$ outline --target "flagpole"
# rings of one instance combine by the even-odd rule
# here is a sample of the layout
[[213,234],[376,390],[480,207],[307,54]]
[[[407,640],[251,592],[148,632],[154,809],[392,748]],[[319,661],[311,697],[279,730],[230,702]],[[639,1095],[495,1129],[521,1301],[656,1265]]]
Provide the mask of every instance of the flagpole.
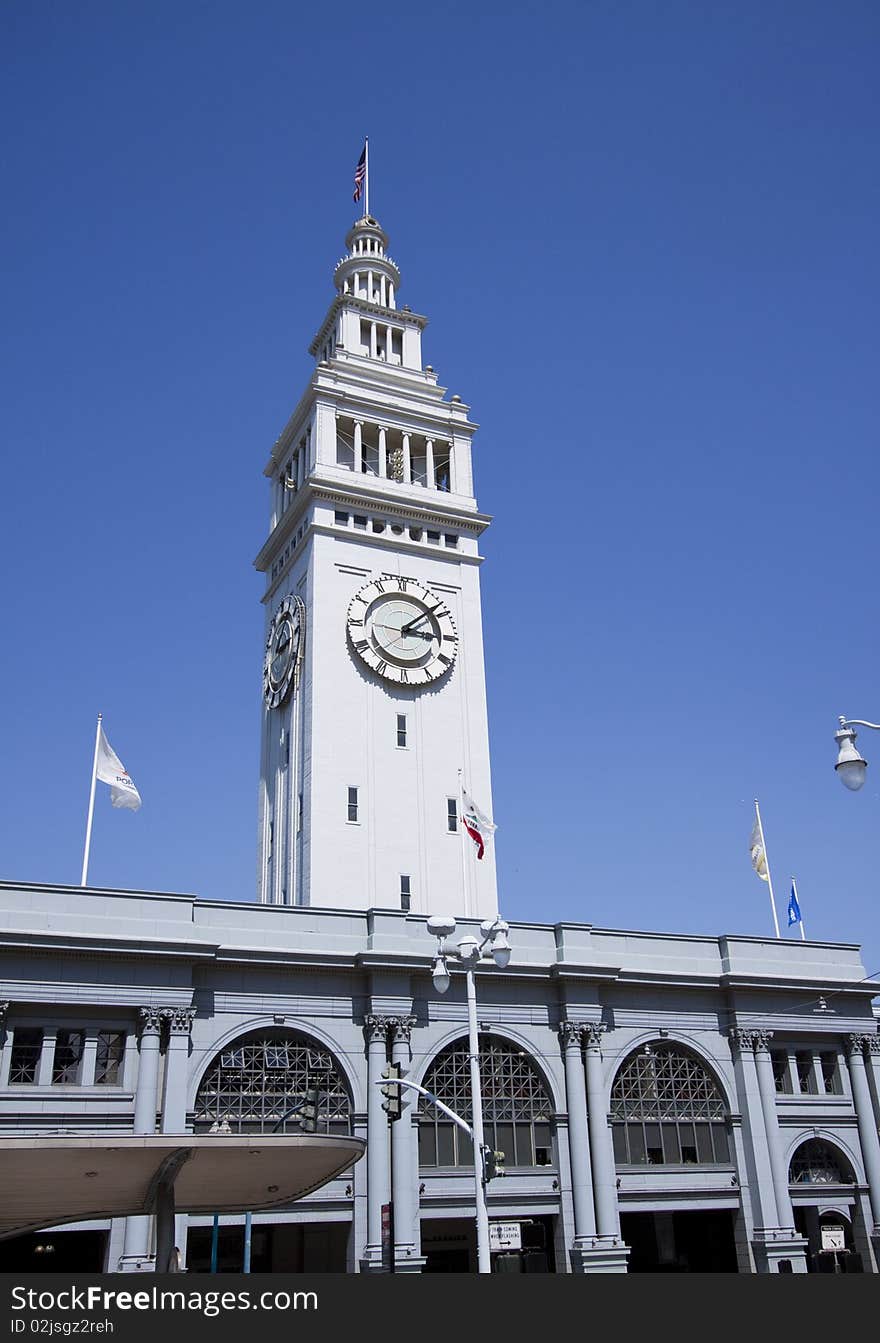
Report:
[[780,939],[780,932],[775,903],[770,866],[760,813],[758,801],[756,797],[755,802],[756,817],[767,871],[768,887],[776,938]]
[[800,907],[795,878],[792,874],[792,887],[800,916],[799,921],[801,939],[805,942],[805,931],[801,908]]
[[462,770],[458,769],[458,776],[458,822],[460,837],[464,907],[466,912],[471,913],[468,898],[467,857],[465,847],[465,840],[466,832],[463,819],[464,814],[463,791]]
[[88,812],[84,854],[81,879],[81,887],[85,887],[87,883],[87,877],[93,817],[96,782],[96,772],[102,720],[102,716],[99,712],[97,723]]
[[365,204],[364,209],[365,217],[369,215],[369,160],[368,137],[365,137]]

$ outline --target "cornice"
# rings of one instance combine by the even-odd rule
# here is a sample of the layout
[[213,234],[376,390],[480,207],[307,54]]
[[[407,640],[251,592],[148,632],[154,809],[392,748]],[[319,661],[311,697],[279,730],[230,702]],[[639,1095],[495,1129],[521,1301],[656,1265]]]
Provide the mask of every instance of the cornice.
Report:
[[171,959],[190,961],[213,961],[219,944],[174,939],[119,937],[111,934],[91,935],[61,933],[57,931],[29,930],[0,932],[0,948],[40,952],[63,951],[69,954],[91,955],[98,953],[129,957]]

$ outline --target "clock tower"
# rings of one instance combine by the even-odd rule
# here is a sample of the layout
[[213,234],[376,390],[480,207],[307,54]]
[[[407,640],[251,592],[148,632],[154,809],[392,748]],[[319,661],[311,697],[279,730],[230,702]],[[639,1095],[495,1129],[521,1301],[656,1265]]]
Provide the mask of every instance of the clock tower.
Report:
[[316,369],[264,467],[272,490],[269,536],[254,563],[266,576],[259,836],[259,897],[262,902],[342,909],[386,908],[486,918],[498,912],[493,846],[488,842],[482,860],[461,826],[461,783],[491,816],[491,788],[479,581],[479,539],[489,522],[474,499],[471,451],[475,426],[460,396],[447,397],[431,365],[422,365],[421,338],[428,319],[396,303],[401,274],[387,251],[388,237],[375,219],[367,215],[353,225],[334,273],[335,295],[310,348]]

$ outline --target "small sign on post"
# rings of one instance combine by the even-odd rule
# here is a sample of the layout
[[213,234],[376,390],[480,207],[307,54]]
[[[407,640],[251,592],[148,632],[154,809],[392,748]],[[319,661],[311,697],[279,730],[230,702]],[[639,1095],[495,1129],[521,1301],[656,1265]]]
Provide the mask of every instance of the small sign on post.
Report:
[[846,1245],[845,1228],[840,1224],[824,1224],[820,1226],[821,1244],[822,1251],[845,1251]]
[[489,1222],[489,1234],[490,1252],[496,1252],[510,1250],[518,1250],[522,1248],[521,1226],[520,1222]]

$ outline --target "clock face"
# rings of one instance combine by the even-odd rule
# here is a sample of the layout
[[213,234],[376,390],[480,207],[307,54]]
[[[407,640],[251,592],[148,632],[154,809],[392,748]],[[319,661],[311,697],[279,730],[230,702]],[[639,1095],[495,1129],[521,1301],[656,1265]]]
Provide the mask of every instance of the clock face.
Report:
[[295,681],[301,656],[305,618],[305,610],[302,600],[297,597],[288,597],[282,600],[271,621],[264,662],[263,677],[264,699],[268,708],[278,707],[287,697]]
[[358,591],[350,604],[347,619],[348,638],[354,651],[366,665],[389,681],[412,686],[425,685],[442,677],[452,665],[457,654],[458,638],[449,608],[439,596],[415,580],[398,576],[389,576],[373,580]]

